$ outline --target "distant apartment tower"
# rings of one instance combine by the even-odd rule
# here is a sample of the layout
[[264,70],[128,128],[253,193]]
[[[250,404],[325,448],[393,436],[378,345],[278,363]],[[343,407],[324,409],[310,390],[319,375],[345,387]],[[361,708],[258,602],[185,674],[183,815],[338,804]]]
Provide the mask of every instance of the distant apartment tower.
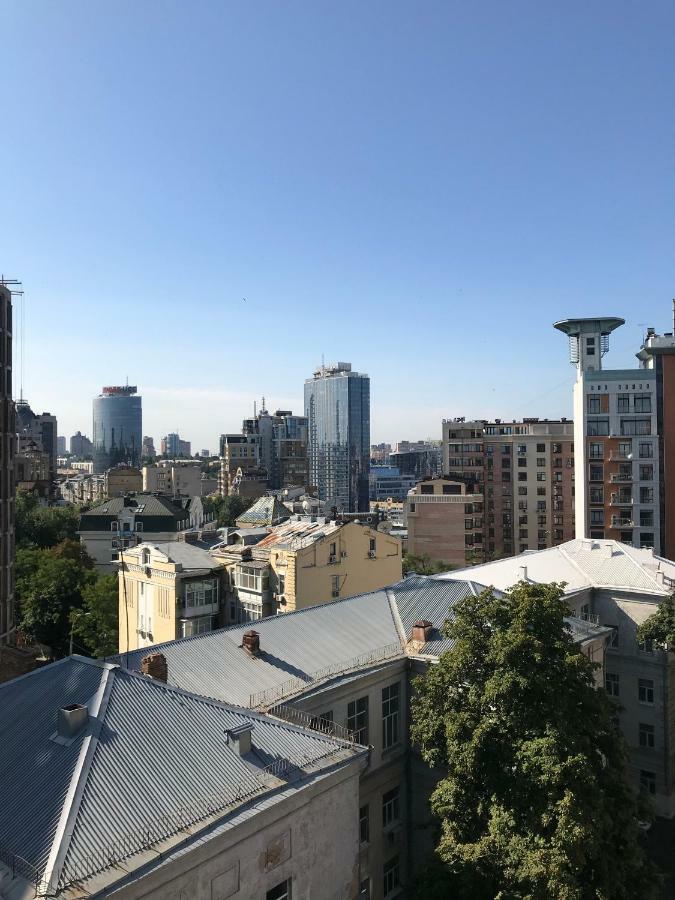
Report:
[[[260,435],[224,434],[220,436],[220,472],[218,486],[220,496],[227,496],[233,494],[241,494],[249,497],[262,495],[267,490],[267,472],[261,466]],[[241,485],[246,481],[243,491]]]
[[340,362],[318,368],[311,379],[305,381],[305,411],[309,424],[309,475],[311,483],[317,488],[319,498],[347,512],[368,510],[370,451],[370,380],[367,375],[353,372],[350,363]]
[[485,516],[477,527],[476,517],[467,517],[466,541],[467,561],[488,560],[530,550],[544,549],[570,539],[574,534],[574,427],[572,421],[529,418],[512,422],[455,419],[443,421],[443,468],[445,476],[469,478],[476,482],[475,492],[483,495]]
[[67,449],[66,440],[65,436],[59,435],[57,437],[57,452],[58,456],[63,456],[67,453]]
[[152,437],[148,436],[144,436],[142,442],[142,447],[141,454],[143,458],[149,458],[154,459],[157,455],[155,450],[154,441]]
[[70,438],[69,446],[71,455],[73,455],[81,459],[93,456],[93,442],[79,431]]
[[99,474],[120,463],[126,463],[133,466],[139,466],[142,442],[142,398],[138,396],[136,386],[105,386],[101,393],[93,402],[93,424],[94,472]]
[[14,494],[15,413],[12,398],[12,297],[8,287],[0,282],[0,645],[14,643],[14,597],[13,593],[14,577]]
[[380,444],[371,445],[370,452],[370,456],[372,464],[385,465],[389,464],[389,458],[392,448],[390,444],[386,443],[378,443]]
[[576,459],[576,537],[615,539],[639,547],[653,547],[657,554],[671,558],[675,553],[675,339],[672,333],[658,335],[651,327],[637,356],[641,367],[633,369],[603,369],[602,360],[609,348],[609,334],[625,322],[622,318],[565,319],[554,326],[569,336],[570,360],[577,368],[574,396]]
[[468,562],[482,561],[483,541],[483,496],[476,492],[477,484],[469,478],[464,479],[441,476],[425,479],[414,486],[408,493],[405,503],[405,516],[407,523],[407,552],[414,556],[427,556],[433,560],[462,568]]
[[26,444],[33,443],[37,444],[41,451],[48,455],[50,463],[50,480],[54,481],[56,477],[58,449],[57,418],[46,411],[39,415],[34,413],[27,401],[20,399],[16,404],[16,430],[21,448]]
[[265,400],[263,397],[261,408],[252,418],[244,420],[242,430],[244,435],[254,435],[260,438],[260,464],[268,472],[269,488],[277,490],[290,485],[305,487],[309,487],[308,442],[308,421],[306,416],[295,415],[289,410],[277,410],[272,416],[265,407]]

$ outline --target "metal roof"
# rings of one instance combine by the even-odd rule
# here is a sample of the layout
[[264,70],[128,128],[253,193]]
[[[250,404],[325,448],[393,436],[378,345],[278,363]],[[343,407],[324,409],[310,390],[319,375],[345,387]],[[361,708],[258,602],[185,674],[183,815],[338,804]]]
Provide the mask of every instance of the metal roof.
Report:
[[[517,556],[446,573],[432,577],[439,580],[469,577],[504,590],[511,586],[523,577],[522,570],[525,566],[527,580],[537,582],[565,582],[567,592],[594,587],[605,587],[663,595],[671,593],[671,579],[675,585],[675,563],[655,556],[652,550],[634,548],[612,540],[576,539],[545,550],[526,552]],[[659,580],[665,578],[665,583]]]
[[194,545],[187,541],[171,541],[158,543],[146,542],[124,551],[125,560],[130,556],[140,557],[142,549],[148,549],[157,551],[169,561],[182,565],[184,570],[208,570],[217,568],[223,564],[207,550]]
[[[12,853],[24,858],[24,875],[34,866],[35,879],[50,882],[57,896],[75,881],[85,884],[97,873],[112,883],[159,855],[148,851],[161,845],[163,851],[188,837],[199,840],[198,829],[223,820],[234,810],[258,796],[273,797],[276,790],[294,783],[296,789],[329,767],[351,761],[366,751],[342,741],[268,717],[187,693],[113,665],[77,657],[71,657],[0,686],[0,730],[3,752],[3,800],[0,816],[0,858],[9,863]],[[58,708],[75,702],[89,705],[89,722],[69,744],[54,742]],[[242,757],[226,733],[240,725],[253,725],[251,752]],[[123,867],[112,867],[115,859],[125,860]]]
[[284,505],[274,496],[262,496],[253,505],[236,519],[237,523],[256,525],[275,525],[289,518],[290,514]]

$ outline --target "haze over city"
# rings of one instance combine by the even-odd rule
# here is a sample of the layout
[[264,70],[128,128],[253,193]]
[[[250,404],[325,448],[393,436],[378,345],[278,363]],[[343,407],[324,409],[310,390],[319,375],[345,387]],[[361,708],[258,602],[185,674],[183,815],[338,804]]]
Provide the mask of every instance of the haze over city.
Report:
[[673,276],[673,166],[675,87],[675,10],[671,3],[629,4],[454,3],[228,4],[37,2],[25,0],[0,7],[4,69],[17,77],[0,82],[6,136],[0,144],[4,208],[0,237],[5,275],[22,278],[26,293],[25,394],[35,409],[55,412],[64,435],[91,429],[91,401],[103,384],[136,383],[144,399],[144,432],[157,436],[176,429],[197,447],[215,448],[218,433],[234,430],[263,393],[271,406],[301,410],[303,382],[321,360],[347,360],[372,378],[372,441],[439,435],[442,416],[570,415],[572,371],[563,340],[550,323],[568,315],[622,315],[628,323],[614,337],[611,365],[631,365],[647,325],[669,329]]

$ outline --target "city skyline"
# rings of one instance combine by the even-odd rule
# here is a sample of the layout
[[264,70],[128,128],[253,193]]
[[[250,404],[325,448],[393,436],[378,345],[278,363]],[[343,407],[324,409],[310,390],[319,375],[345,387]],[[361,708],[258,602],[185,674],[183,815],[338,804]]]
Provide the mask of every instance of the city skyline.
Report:
[[[90,402],[101,384],[135,382],[145,398],[147,432],[157,438],[176,428],[197,445],[212,448],[219,433],[234,430],[262,392],[280,406],[301,410],[303,381],[324,355],[326,360],[347,359],[372,379],[372,440],[436,436],[443,416],[570,416],[573,375],[550,323],[579,315],[621,316],[628,321],[612,352],[612,366],[631,366],[646,325],[667,331],[675,278],[670,242],[674,227],[672,155],[675,121],[662,112],[674,106],[675,65],[668,37],[675,29],[675,8],[657,0],[646,9],[601,2],[556,10],[534,3],[472,5],[429,2],[422,11],[402,3],[248,7],[204,1],[197,12],[185,6],[120,3],[109,9],[9,1],[0,10],[5,68],[21,76],[2,82],[0,96],[13,135],[0,146],[6,216],[0,223],[4,273],[24,281],[26,309],[24,394],[35,409],[56,413],[65,433],[90,433]],[[262,350],[264,373],[252,365],[253,351]],[[176,65],[176,47],[184,48],[190,64]]]

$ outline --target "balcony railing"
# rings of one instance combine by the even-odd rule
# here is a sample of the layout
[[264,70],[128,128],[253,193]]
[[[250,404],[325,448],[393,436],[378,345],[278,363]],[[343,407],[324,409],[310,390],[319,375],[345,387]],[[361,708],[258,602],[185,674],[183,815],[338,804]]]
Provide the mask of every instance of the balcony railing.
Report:
[[622,506],[633,505],[634,501],[631,495],[623,495],[619,493],[612,493],[610,496],[610,506]]
[[624,483],[631,482],[635,479],[632,473],[615,473],[610,475],[610,481],[613,483]]
[[632,460],[632,453],[628,454],[617,450],[610,451],[609,457],[610,461],[627,462]]
[[620,529],[621,528],[631,528],[635,527],[634,523],[631,519],[612,517],[611,522],[611,527]]

